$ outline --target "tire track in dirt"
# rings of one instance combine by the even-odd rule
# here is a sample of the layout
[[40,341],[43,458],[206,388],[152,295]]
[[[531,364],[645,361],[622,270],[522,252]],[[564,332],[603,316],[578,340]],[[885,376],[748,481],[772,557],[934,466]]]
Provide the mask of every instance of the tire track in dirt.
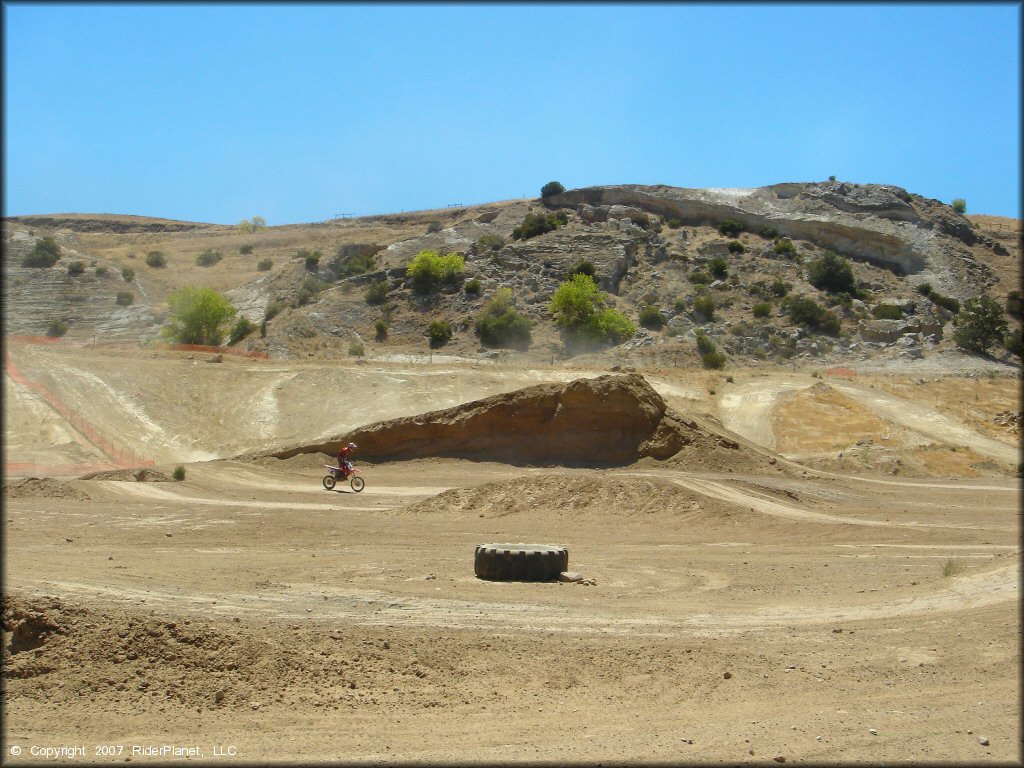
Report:
[[935,528],[966,530],[987,530],[985,526],[940,524],[936,523],[896,522],[881,520],[866,520],[810,511],[775,501],[755,493],[734,488],[715,481],[689,476],[682,477],[666,473],[641,472],[637,473],[624,473],[632,476],[661,477],[697,493],[766,514],[779,517],[820,523],[883,527],[895,527],[920,529]]
[[846,606],[822,605],[817,606],[780,604],[746,611],[688,613],[682,618],[671,615],[624,616],[572,607],[460,599],[401,596],[377,590],[338,589],[317,584],[293,584],[276,593],[230,593],[190,594],[125,586],[47,579],[14,579],[9,586],[18,591],[46,595],[57,594],[82,598],[105,598],[120,603],[145,601],[146,606],[222,617],[258,614],[267,617],[288,620],[340,620],[368,626],[421,626],[488,630],[501,629],[578,634],[635,634],[669,636],[685,633],[712,635],[768,630],[797,625],[815,625],[878,620],[968,610],[1019,600],[1020,562],[1015,556],[1015,562],[950,580],[947,586],[910,595],[904,594],[866,604]]

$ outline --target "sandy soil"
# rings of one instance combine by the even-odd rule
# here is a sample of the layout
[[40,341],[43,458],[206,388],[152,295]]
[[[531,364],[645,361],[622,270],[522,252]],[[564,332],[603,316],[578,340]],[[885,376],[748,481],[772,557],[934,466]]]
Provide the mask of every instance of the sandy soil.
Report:
[[[103,431],[116,432],[158,460],[146,482],[126,473],[79,479],[8,474],[5,480],[5,759],[39,763],[30,748],[85,747],[73,761],[185,761],[184,756],[132,754],[133,747],[195,747],[206,760],[309,762],[595,761],[748,762],[1020,762],[1020,487],[1014,476],[1016,436],[982,428],[931,401],[900,398],[899,389],[777,371],[736,373],[734,381],[668,368],[643,373],[674,408],[728,428],[776,458],[768,471],[656,461],[605,471],[432,459],[361,466],[367,489],[324,491],[321,455],[246,463],[228,458],[246,450],[335,434],[352,426],[441,407],[529,384],[588,375],[580,371],[408,362],[331,365],[230,360],[210,365],[202,355],[28,347],[10,350],[19,369],[61,394]],[[5,461],[86,465],[96,450],[42,401],[8,377],[5,384]],[[547,543],[569,547],[569,568],[594,583],[490,583],[473,577],[473,548],[491,542]],[[923,476],[913,478],[849,449],[865,438]],[[921,452],[972,458],[968,464],[912,459]],[[359,408],[327,408],[340,388]],[[1020,382],[994,381],[996,400]],[[175,463],[186,466],[183,482],[167,480]]]

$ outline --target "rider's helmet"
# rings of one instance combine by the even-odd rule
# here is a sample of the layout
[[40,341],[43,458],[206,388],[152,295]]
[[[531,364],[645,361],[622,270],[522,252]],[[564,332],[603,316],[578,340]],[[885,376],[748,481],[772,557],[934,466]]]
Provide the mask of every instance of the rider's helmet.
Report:
[[347,447],[350,449],[356,449],[357,447],[358,446],[354,443],[350,442]]

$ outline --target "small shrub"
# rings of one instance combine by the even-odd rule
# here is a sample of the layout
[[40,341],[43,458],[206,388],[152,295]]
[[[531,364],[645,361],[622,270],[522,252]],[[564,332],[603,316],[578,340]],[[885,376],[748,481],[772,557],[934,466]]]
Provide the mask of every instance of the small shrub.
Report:
[[1024,301],[1022,298],[1021,291],[1015,290],[1008,293],[1005,306],[1007,314],[1018,319],[1024,317]]
[[729,219],[725,219],[719,223],[717,229],[723,236],[735,237],[744,230],[744,225],[740,222]]
[[118,306],[131,306],[134,302],[134,296],[132,292],[126,291],[117,292],[115,301]]
[[165,267],[167,263],[166,256],[160,251],[155,250],[147,253],[146,259],[145,261],[147,265],[153,268],[161,268]]
[[673,308],[676,313],[680,313],[686,311],[687,303],[685,297],[677,297],[673,304]]
[[965,570],[965,566],[962,561],[950,558],[942,565],[941,574],[944,577],[952,577],[961,573]]
[[841,326],[839,319],[836,315],[817,304],[813,299],[806,297],[792,297],[786,300],[784,307],[793,322],[811,330],[820,331],[829,335],[838,335]]
[[272,268],[273,264],[271,259],[267,258],[260,261],[257,266],[257,270],[263,272],[268,271]]
[[69,327],[67,323],[61,320],[52,320],[50,323],[46,332],[46,336],[56,338],[64,336],[67,332]]
[[428,327],[428,336],[431,349],[442,346],[452,339],[452,329],[450,323],[445,320],[433,320]]
[[196,266],[207,267],[213,266],[223,259],[223,257],[220,251],[212,249],[207,249],[197,256],[196,261]]
[[733,254],[741,254],[745,252],[745,246],[739,240],[734,240],[729,242],[727,246],[730,253]]
[[705,285],[712,282],[712,277],[707,272],[697,269],[690,272],[688,276],[691,282],[698,285]]
[[109,272],[108,267],[101,265],[95,268],[94,273],[98,278],[102,278],[107,276]]
[[267,305],[264,314],[264,320],[269,321],[278,315],[285,308],[284,305],[278,302],[272,302]]
[[473,296],[479,296],[481,292],[482,288],[480,281],[475,278],[466,281],[463,287],[463,290],[466,295]]
[[297,253],[297,257],[303,259],[304,263],[305,269],[309,271],[317,271],[321,257],[321,253],[318,251],[314,251],[310,252],[304,248]]
[[67,268],[67,272],[69,276],[79,276],[84,274],[86,267],[84,261],[72,261]]
[[701,355],[702,362],[705,368],[718,370],[717,369],[722,369],[727,361],[727,356],[718,350],[706,353]]
[[367,288],[364,299],[368,305],[381,305],[387,300],[388,290],[388,285],[386,281],[382,280],[373,283]]
[[792,241],[787,238],[778,238],[773,245],[773,251],[777,254],[789,258],[793,258],[797,256],[797,251]]
[[899,307],[891,304],[877,304],[872,308],[871,313],[873,317],[877,319],[896,320],[902,319],[903,314]]
[[918,286],[916,290],[920,294],[926,297],[932,293],[933,289],[930,283],[926,282]]
[[712,276],[716,279],[724,279],[728,274],[728,266],[726,261],[720,257],[716,257],[709,263],[709,269]]
[[251,254],[255,247],[251,244],[244,244],[239,247],[240,254],[245,255]]
[[244,338],[257,329],[256,325],[245,317],[239,317],[229,333],[228,345],[233,345],[244,339]]
[[334,257],[328,264],[328,268],[337,279],[342,279],[356,275],[363,274],[370,271],[374,268],[375,256],[374,252],[356,247],[343,245],[338,248]]
[[579,260],[569,271],[566,277],[569,278],[577,274],[584,274],[593,278],[596,273],[596,268],[592,261],[586,260]]
[[957,213],[962,215],[967,212],[967,205],[966,200],[961,198],[957,198],[952,201],[951,206],[953,210]]
[[660,330],[664,325],[664,318],[661,313],[660,308],[655,304],[645,304],[640,307],[639,316],[639,322],[642,327],[653,330]]
[[1021,330],[1016,329],[1007,333],[1004,337],[1003,345],[1008,353],[1024,358],[1024,339]]
[[131,268],[127,267],[121,270],[122,277],[125,282],[132,282],[135,277],[135,271]]
[[475,255],[479,255],[500,250],[506,245],[505,238],[498,234],[487,234],[480,237],[471,247],[471,252]]
[[770,226],[766,226],[761,229],[759,234],[764,238],[773,240],[777,238],[779,234],[776,228]]
[[556,194],[564,193],[565,188],[559,181],[550,181],[541,188],[541,198],[546,198]]
[[172,476],[174,480],[179,481],[184,481],[186,473],[184,466],[178,464],[173,471]]
[[771,312],[771,304],[767,302],[759,302],[753,306],[753,316],[756,318],[766,318],[770,316]]
[[726,382],[729,383],[734,383],[734,378],[731,374],[726,377]]
[[683,225],[680,219],[676,217],[669,217],[666,222],[667,226],[672,229],[678,229]]
[[489,347],[504,348],[528,349],[532,339],[531,330],[532,324],[528,318],[515,311],[515,296],[510,288],[500,288],[485,305],[475,324],[475,331],[484,345]]
[[513,229],[512,236],[513,240],[524,240],[544,234],[565,225],[569,221],[564,210],[546,213],[528,213],[521,224]]
[[349,343],[348,354],[350,356],[365,356],[365,348],[361,341],[354,340]]
[[437,233],[443,230],[443,225],[441,221],[437,220],[434,220],[430,222],[429,221],[426,232],[429,234]]
[[699,296],[694,299],[693,306],[694,314],[703,321],[710,321],[714,318],[715,302],[711,296]]
[[775,296],[780,298],[785,296],[787,294],[791,287],[788,283],[781,278],[776,278],[773,282],[771,288],[771,293]]
[[961,307],[959,300],[953,297],[948,297],[933,290],[928,294],[928,298],[935,304],[955,314],[959,312]]
[[51,268],[60,258],[60,247],[52,237],[47,236],[36,242],[31,252],[25,256],[21,263],[23,267],[42,268]]
[[379,342],[383,342],[387,340],[388,336],[389,328],[387,321],[383,319],[380,319],[375,322],[375,340]]

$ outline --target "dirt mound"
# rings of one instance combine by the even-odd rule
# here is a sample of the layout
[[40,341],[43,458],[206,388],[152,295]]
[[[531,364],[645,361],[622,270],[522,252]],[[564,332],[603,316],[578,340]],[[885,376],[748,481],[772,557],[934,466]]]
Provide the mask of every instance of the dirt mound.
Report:
[[80,500],[90,500],[92,496],[68,482],[51,478],[26,478],[18,480],[4,480],[4,497],[8,499],[29,498],[58,498]]
[[[351,440],[359,446],[357,458],[373,461],[435,457],[445,457],[502,462],[519,465],[576,466],[624,466],[645,458],[664,460],[676,455],[683,447],[700,442],[705,433],[696,422],[686,420],[669,410],[658,393],[637,373],[575,380],[566,384],[542,384],[482,399],[451,408],[373,424],[326,442],[287,449],[271,455],[284,460],[301,453],[317,452],[332,455]],[[723,442],[717,435],[711,442]]]
[[174,482],[172,477],[160,471],[149,469],[123,469],[119,470],[107,470],[90,473],[82,476],[81,479],[90,480],[104,480],[150,482]]

